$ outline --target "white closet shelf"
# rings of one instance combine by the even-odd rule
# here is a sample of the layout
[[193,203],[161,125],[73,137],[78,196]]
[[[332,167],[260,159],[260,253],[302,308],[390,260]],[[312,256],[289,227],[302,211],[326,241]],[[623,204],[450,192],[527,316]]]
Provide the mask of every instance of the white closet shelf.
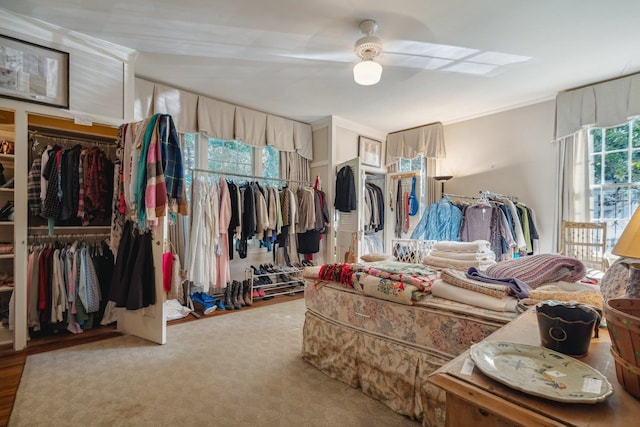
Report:
[[14,221],[0,221],[0,225],[14,225]]
[[15,155],[11,154],[0,154],[0,160],[5,159],[9,160],[13,160],[15,159]]
[[6,254],[0,254],[0,259],[10,259],[14,258],[14,254],[12,253],[8,253]]
[[14,287],[10,286],[2,285],[4,286],[0,286],[0,293],[4,292],[8,292],[13,291]]

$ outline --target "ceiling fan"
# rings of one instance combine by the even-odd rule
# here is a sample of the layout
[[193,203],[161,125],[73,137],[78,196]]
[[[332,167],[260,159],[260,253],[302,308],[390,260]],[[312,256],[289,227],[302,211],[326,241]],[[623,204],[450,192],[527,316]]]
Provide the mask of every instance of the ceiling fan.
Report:
[[530,57],[481,50],[470,48],[424,42],[401,40],[393,40],[386,43],[384,50],[382,40],[375,35],[378,28],[376,21],[369,19],[360,22],[359,27],[364,36],[355,41],[354,52],[362,60],[353,66],[354,81],[361,85],[374,85],[380,81],[382,73],[382,62],[386,65],[445,71],[488,76],[498,74],[507,65],[530,60]]

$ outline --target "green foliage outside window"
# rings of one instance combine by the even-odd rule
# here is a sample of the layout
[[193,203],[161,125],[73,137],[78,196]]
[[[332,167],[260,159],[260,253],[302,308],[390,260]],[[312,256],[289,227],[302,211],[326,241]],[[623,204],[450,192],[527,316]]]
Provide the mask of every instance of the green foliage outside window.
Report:
[[640,121],[636,119],[626,124],[610,128],[592,128],[589,133],[590,139],[590,172],[592,221],[605,221],[609,225],[608,232],[608,249],[612,248],[634,211],[640,204]]

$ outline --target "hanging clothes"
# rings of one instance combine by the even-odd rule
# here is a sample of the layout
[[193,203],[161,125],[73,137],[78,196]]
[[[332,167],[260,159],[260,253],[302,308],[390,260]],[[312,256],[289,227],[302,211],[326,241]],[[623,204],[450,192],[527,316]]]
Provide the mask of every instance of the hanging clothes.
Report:
[[[50,333],[65,329],[76,334],[92,327],[94,317],[99,314],[104,290],[108,290],[110,283],[105,283],[106,278],[97,274],[95,266],[96,261],[92,254],[97,251],[96,245],[76,241],[71,244],[63,244],[57,243],[52,246],[31,245],[27,259],[28,319],[28,327],[37,332]],[[75,317],[79,309],[83,314],[83,318],[79,320]],[[107,267],[112,269],[112,264]]]
[[349,212],[357,209],[356,202],[356,194],[355,181],[352,168],[348,166],[343,166],[338,172],[336,176],[336,194],[334,203],[334,207],[341,212]]
[[459,241],[460,228],[462,223],[462,211],[449,200],[445,198],[443,198],[427,207],[411,235],[411,239],[426,240],[451,241]]
[[[164,114],[155,114],[141,122],[122,125],[120,129],[117,155],[121,167],[113,171],[112,187],[118,192],[110,199],[119,204],[118,209],[113,208],[111,212],[114,223],[121,224],[112,229],[112,235],[119,237],[116,260],[109,297],[115,306],[135,310],[155,304],[155,270],[152,247],[152,231],[159,223],[159,219],[170,214],[172,220],[175,213],[187,214],[182,158],[177,133],[171,116]],[[109,308],[102,319],[108,323],[112,312]]]

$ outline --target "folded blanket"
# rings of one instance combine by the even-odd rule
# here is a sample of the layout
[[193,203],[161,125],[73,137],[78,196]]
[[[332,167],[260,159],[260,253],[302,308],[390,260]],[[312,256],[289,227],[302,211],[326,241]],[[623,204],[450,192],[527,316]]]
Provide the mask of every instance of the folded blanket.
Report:
[[446,282],[455,286],[481,293],[498,298],[509,296],[511,291],[507,286],[500,284],[494,284],[478,281],[468,278],[465,272],[452,269],[445,269],[440,273],[440,278]]
[[582,303],[588,304],[597,308],[602,308],[604,304],[603,296],[598,286],[575,283],[559,282],[555,282],[552,284],[546,284],[540,286],[529,293],[529,301],[523,301],[528,305],[546,300],[571,301],[576,301]]
[[339,264],[325,264],[321,266],[306,267],[303,271],[303,277],[310,279],[314,279],[337,282],[343,284],[344,286],[353,288],[353,274],[356,272],[363,272],[370,275],[401,282],[409,284],[414,286],[422,292],[428,292],[433,282],[437,277],[437,272],[420,264],[413,264],[391,261],[383,261],[365,264],[351,264],[347,263]]
[[408,305],[413,304],[413,294],[419,294],[417,287],[405,283],[377,277],[365,273],[357,272],[354,276],[354,288],[361,288],[364,294],[380,299],[386,300]]
[[586,272],[584,264],[580,261],[576,259],[559,255],[551,254],[539,254],[502,261],[487,268],[486,273],[488,276],[496,278],[517,278],[528,284],[531,288],[535,288],[544,283],[557,281],[561,280],[569,282],[574,282],[578,281],[584,277]]
[[426,255],[421,262],[425,265],[440,269],[449,268],[466,271],[471,267],[475,267],[481,270],[485,270],[490,266],[495,264],[496,262],[492,260],[487,261],[471,260],[459,260],[437,257],[430,255]]
[[497,298],[454,286],[447,283],[443,279],[439,279],[434,282],[432,289],[432,295],[438,297],[447,299],[495,311],[517,312],[518,301],[515,297],[510,297]]
[[429,255],[441,258],[460,260],[495,261],[495,254],[493,251],[483,252],[457,252],[436,250],[432,250]]
[[474,253],[476,252],[491,251],[491,246],[489,242],[485,240],[477,240],[470,242],[444,241],[435,242],[433,246],[433,250],[456,252],[470,252]]
[[483,282],[497,284],[502,284],[508,287],[517,298],[525,298],[529,295],[530,288],[527,284],[516,278],[493,278],[486,275],[478,271],[475,267],[471,267],[466,274],[468,278],[476,280]]

